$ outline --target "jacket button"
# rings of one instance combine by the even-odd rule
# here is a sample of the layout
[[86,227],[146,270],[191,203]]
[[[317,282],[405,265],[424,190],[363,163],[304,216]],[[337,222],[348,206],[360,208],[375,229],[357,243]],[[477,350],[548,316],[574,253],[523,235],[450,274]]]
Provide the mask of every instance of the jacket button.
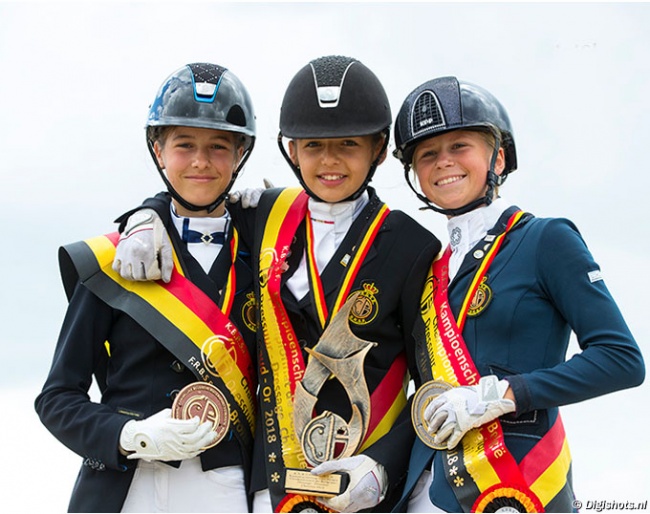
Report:
[[170,368],[174,371],[178,373],[182,373],[185,369],[185,367],[180,361],[176,360],[175,359],[170,366]]

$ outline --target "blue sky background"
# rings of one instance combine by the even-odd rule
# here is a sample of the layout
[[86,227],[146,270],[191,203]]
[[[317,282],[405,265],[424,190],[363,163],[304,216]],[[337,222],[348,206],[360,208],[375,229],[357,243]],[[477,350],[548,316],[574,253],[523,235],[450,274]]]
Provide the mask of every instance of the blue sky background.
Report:
[[[450,74],[488,88],[507,106],[514,128],[520,166],[501,190],[503,197],[536,215],[570,217],[581,230],[646,357],[650,330],[647,322],[648,270],[648,196],[650,180],[645,157],[650,130],[650,58],[650,3],[353,3],[147,2],[0,2],[0,170],[5,218],[0,268],[5,272],[0,329],[0,403],[4,411],[0,432],[6,469],[0,499],[6,511],[64,511],[81,458],[64,448],[40,424],[31,405],[47,374],[66,303],[57,268],[57,250],[60,245],[114,230],[113,218],[163,188],[144,145],[144,119],[158,87],[170,72],[189,62],[211,61],[228,67],[247,85],[257,111],[258,143],[238,187],[260,186],[265,176],[278,185],[297,184],[276,146],[279,108],[285,88],[296,71],[313,58],[328,54],[351,55],[376,72],[387,91],[395,114],[408,92],[427,79]],[[574,459],[574,479],[579,500],[639,501],[648,499],[648,384],[638,388],[562,409]],[[441,216],[416,210],[420,204],[404,184],[400,164],[391,156],[379,169],[373,183],[390,207],[406,211],[447,241],[445,223]]]

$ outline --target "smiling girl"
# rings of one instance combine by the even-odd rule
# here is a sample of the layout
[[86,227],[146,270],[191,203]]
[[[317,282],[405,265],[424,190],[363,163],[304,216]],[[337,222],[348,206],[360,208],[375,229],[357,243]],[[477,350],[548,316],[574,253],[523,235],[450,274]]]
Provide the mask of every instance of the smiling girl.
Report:
[[[340,56],[326,56],[311,61],[291,79],[281,105],[279,147],[302,187],[266,191],[259,200],[255,255],[259,255],[259,271],[264,277],[257,292],[261,319],[265,320],[258,334],[261,350],[260,370],[272,370],[261,375],[261,388],[269,387],[275,393],[260,401],[260,413],[256,441],[254,482],[256,511],[278,511],[307,508],[353,512],[368,508],[384,513],[398,499],[406,472],[407,454],[394,449],[410,446],[413,436],[409,426],[404,386],[406,378],[406,349],[413,344],[409,329],[419,309],[416,289],[426,269],[413,266],[422,253],[430,259],[439,251],[440,241],[404,213],[389,210],[369,184],[386,155],[391,117],[389,102],[381,83],[372,71],[356,59]],[[318,465],[306,463],[309,448],[304,431],[298,431],[293,419],[301,399],[312,374],[309,356],[346,300],[356,294],[358,298],[346,322],[356,337],[374,344],[361,363],[359,384],[371,397],[362,414],[371,422],[359,446],[343,457],[334,453]],[[283,476],[289,468],[312,468],[312,474],[348,473],[350,485],[333,498],[291,494],[285,490]],[[333,375],[318,391],[309,391],[315,407],[308,418],[352,420],[350,377]],[[300,343],[296,361],[288,361],[283,349],[293,341]],[[279,429],[286,437],[275,439],[272,432]]]
[[[60,441],[84,459],[68,506],[72,512],[244,512],[250,509],[249,483],[255,412],[256,375],[253,360],[255,344],[255,318],[251,300],[253,285],[249,250],[246,245],[246,215],[225,207],[225,198],[252,149],[255,138],[255,119],[250,98],[242,82],[228,69],[211,63],[192,63],[177,70],[162,84],[149,110],[146,127],[147,145],[168,191],[159,202],[162,207],[157,217],[150,211],[139,211],[132,215],[122,236],[116,232],[63,247],[60,251],[60,265],[69,304],[48,377],[35,405],[42,422]],[[157,240],[166,260],[163,282],[128,282],[112,269],[118,242],[145,236]],[[150,271],[139,263],[128,264],[128,275],[144,275]],[[87,392],[95,380],[101,392],[100,402],[91,401]]]
[[[558,407],[641,384],[645,373],[642,355],[605,283],[602,274],[575,226],[567,219],[538,218],[507,202],[497,191],[507,177],[518,168],[515,141],[508,115],[499,101],[485,89],[449,76],[427,81],[408,95],[396,119],[395,154],[404,166],[407,182],[426,207],[447,216],[450,246],[429,265],[429,275],[420,293],[423,308],[413,331],[417,342],[409,362],[418,387],[414,400],[413,423],[418,435],[412,450],[407,483],[400,507],[412,512],[544,512],[569,512],[573,510],[572,462]],[[566,360],[570,333],[574,332],[582,352]],[[606,416],[593,422],[594,426],[607,423]],[[418,189],[411,178],[411,169],[416,173]]]

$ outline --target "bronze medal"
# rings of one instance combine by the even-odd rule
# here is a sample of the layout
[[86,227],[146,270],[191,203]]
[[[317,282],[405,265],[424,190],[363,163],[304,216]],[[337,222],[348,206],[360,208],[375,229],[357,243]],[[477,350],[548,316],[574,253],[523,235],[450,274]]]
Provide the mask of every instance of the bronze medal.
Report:
[[206,421],[212,422],[213,429],[217,434],[215,441],[205,448],[210,448],[218,444],[224,437],[229,430],[230,420],[230,407],[223,393],[217,388],[209,383],[201,382],[196,382],[187,385],[179,392],[174,401],[172,407],[172,417],[178,419],[191,419],[197,416],[202,423]]
[[424,411],[431,401],[441,394],[453,388],[453,386],[441,380],[432,380],[422,385],[416,392],[414,396],[411,408],[411,419],[417,435],[423,443],[432,448],[438,450],[443,450],[447,449],[447,444],[435,444],[434,441],[436,434],[429,433],[427,424],[424,418]]

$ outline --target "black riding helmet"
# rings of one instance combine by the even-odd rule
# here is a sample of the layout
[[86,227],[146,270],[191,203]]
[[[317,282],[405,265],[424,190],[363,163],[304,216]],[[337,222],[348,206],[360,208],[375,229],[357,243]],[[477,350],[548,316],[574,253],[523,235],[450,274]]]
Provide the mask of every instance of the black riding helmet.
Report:
[[[206,210],[210,213],[224,201],[251,152],[255,141],[255,117],[252,102],[246,89],[242,83],[232,72],[221,66],[208,63],[193,63],[185,66],[176,71],[167,78],[160,88],[153,103],[150,107],[146,126],[147,132],[147,145],[158,170],[170,194],[184,207],[192,211]],[[244,152],[230,182],[223,193],[208,205],[195,205],[182,198],[172,186],[157,161],[153,147],[155,132],[154,127],[181,126],[214,129],[238,133],[242,135]]]
[[298,168],[291,160],[283,144],[283,136],[291,139],[356,137],[384,133],[384,146],[378,157],[372,164],[363,185],[346,200],[353,200],[359,197],[367,187],[388,144],[390,125],[392,120],[389,102],[383,87],[374,73],[362,63],[353,58],[341,56],[324,56],[311,61],[296,74],[288,86],[281,105],[280,128],[278,139],[280,150],[305,190],[313,199],[320,200],[305,184]]
[[[517,166],[516,148],[513,133],[507,112],[498,100],[488,91],[476,85],[459,80],[454,77],[443,77],[428,81],[418,87],[408,95],[399,111],[395,125],[395,148],[393,155],[402,162],[407,182],[418,198],[426,204],[428,208],[444,214],[453,216],[466,213],[483,204],[488,205],[492,202],[494,188],[504,182],[508,174],[516,170]],[[457,129],[482,130],[491,132],[496,142],[487,177],[487,190],[485,196],[457,209],[442,209],[435,206],[423,195],[416,190],[411,181],[409,173],[415,148],[420,141]],[[500,146],[505,150],[505,168],[500,176],[493,171]]]

